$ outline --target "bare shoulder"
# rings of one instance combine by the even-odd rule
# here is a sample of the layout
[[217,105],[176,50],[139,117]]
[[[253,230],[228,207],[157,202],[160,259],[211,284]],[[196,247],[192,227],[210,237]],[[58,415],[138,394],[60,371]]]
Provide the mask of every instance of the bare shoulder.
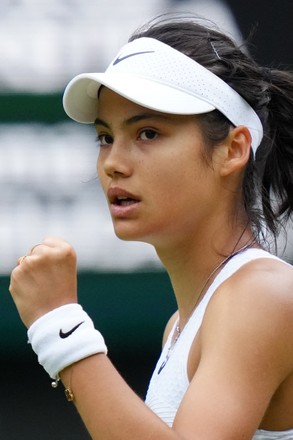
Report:
[[220,339],[219,343],[224,343],[230,346],[241,347],[245,350],[251,349],[255,352],[277,355],[287,363],[291,356],[291,364],[293,368],[293,267],[279,260],[265,258],[255,260],[246,264],[220,286],[209,303],[202,327],[202,335],[205,347],[210,346],[215,342],[215,334]]
[[293,308],[293,266],[280,260],[268,258],[261,258],[252,261],[246,264],[241,268],[223,284],[223,290],[226,290],[228,294],[233,291],[236,297],[241,300],[241,298],[251,300],[255,302],[259,301],[268,304],[268,308],[276,302],[280,305],[291,305]]
[[283,305],[293,307],[293,266],[280,260],[265,258],[260,258],[245,264],[221,285],[215,295],[215,303],[222,300],[230,304],[234,307],[238,304],[242,305],[253,306],[254,309],[259,304],[263,303],[263,306],[270,307],[278,303],[281,308]]
[[167,323],[163,334],[162,346],[164,346],[168,337],[169,334],[176,321],[178,318],[178,309],[170,318]]

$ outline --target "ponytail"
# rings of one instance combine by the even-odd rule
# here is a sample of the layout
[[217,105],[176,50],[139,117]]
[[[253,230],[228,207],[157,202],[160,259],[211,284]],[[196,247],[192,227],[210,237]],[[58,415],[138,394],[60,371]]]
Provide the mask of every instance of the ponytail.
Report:
[[268,83],[268,92],[270,100],[267,106],[268,110],[267,131],[267,139],[264,139],[264,148],[260,148],[259,154],[260,161],[265,160],[262,181],[262,200],[264,216],[268,225],[272,232],[276,233],[278,221],[282,219],[288,220],[293,211],[293,73],[283,71],[274,69],[270,71],[266,67],[264,78]]

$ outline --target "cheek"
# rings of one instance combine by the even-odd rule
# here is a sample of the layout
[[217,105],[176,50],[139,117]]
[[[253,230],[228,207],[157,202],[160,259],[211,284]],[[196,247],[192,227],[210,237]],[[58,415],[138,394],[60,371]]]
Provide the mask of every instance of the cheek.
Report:
[[102,187],[103,191],[105,191],[106,177],[107,177],[104,171],[103,161],[102,160],[99,154],[96,165],[98,179]]
[[99,178],[101,178],[102,170],[103,167],[102,166],[101,161],[100,154],[99,154],[97,159],[96,166],[97,173]]
[[96,167],[98,176],[101,180],[106,175],[105,170],[105,161],[106,157],[105,152],[102,148],[100,149],[99,149],[96,163]]
[[[186,160],[177,159],[173,161],[170,167],[162,178],[163,191],[164,191],[171,205],[173,204],[174,209],[193,210],[195,207],[198,208],[198,203],[204,199],[206,192],[210,186],[207,173],[194,158],[190,157]],[[159,188],[160,176],[158,179],[157,186]]]

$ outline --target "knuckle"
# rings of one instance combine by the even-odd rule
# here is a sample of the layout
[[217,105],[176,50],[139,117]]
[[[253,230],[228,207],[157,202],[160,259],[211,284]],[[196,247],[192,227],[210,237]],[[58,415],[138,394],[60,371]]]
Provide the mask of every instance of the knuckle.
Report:
[[69,243],[65,242],[64,242],[61,249],[61,253],[64,258],[69,259],[74,259],[76,258],[76,254],[74,249],[73,248]]

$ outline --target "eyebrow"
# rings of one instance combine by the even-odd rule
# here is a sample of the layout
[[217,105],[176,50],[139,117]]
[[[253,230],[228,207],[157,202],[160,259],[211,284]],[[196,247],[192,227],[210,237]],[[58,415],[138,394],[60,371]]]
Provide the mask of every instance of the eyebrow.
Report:
[[[125,126],[129,126],[143,120],[150,119],[156,119],[160,120],[169,121],[170,123],[170,118],[166,115],[165,114],[149,113],[144,113],[142,114],[138,114],[131,117],[123,121],[122,125]],[[95,123],[95,125],[100,125],[110,129],[110,127],[108,123],[103,120],[99,118],[96,118]]]
[[107,128],[111,128],[110,127],[106,122],[99,118],[96,118],[94,122],[95,125],[99,125],[103,126]]

